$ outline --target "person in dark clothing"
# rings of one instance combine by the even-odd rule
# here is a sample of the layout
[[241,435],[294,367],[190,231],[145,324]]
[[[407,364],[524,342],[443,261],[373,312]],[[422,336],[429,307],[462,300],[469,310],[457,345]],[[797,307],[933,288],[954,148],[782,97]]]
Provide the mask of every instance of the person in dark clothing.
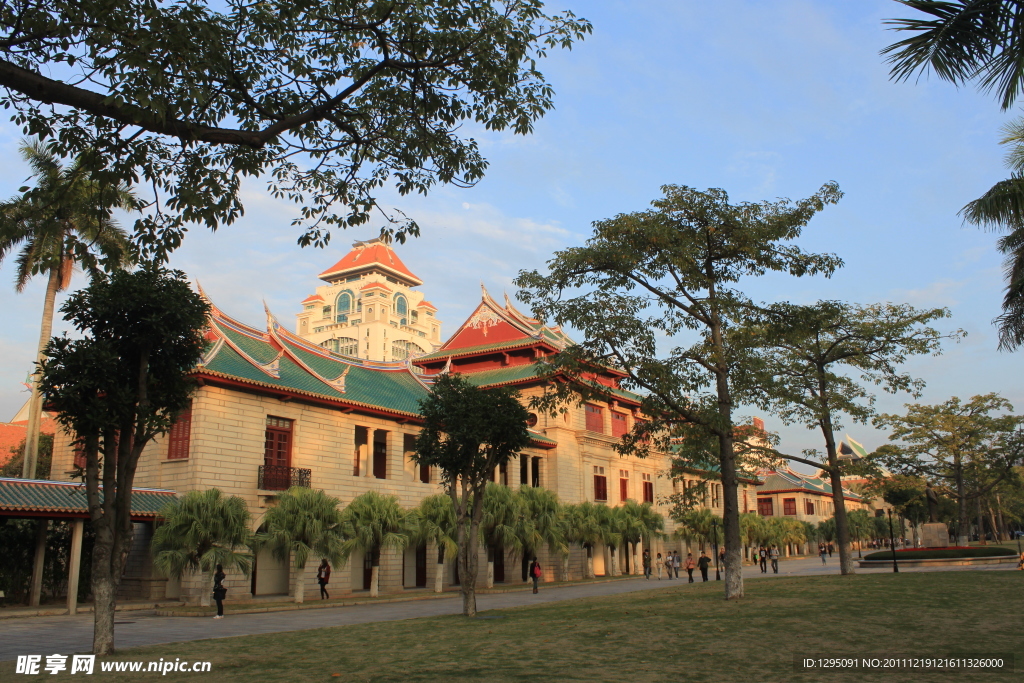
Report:
[[767,573],[767,564],[768,552],[766,548],[762,546],[759,550],[759,560],[761,573]]
[[227,591],[223,584],[226,575],[221,564],[217,564],[214,578],[213,597],[217,606],[217,615],[213,618],[218,619],[224,618],[223,609],[223,602]]
[[719,562],[720,566],[724,569],[725,565],[725,557],[726,555],[724,547],[720,549],[719,554]]
[[701,573],[704,582],[708,582],[708,569],[712,560],[707,555],[705,551],[701,551],[701,555],[697,562],[698,567]]
[[323,558],[317,572],[317,579],[320,589],[321,599],[329,599],[329,594],[326,587],[328,585],[331,573],[331,568],[326,558]]
[[834,547],[832,543],[828,543],[827,548],[828,554],[831,559],[832,556],[834,551]]
[[649,550],[644,549],[643,554],[642,560],[643,564],[643,571],[645,579],[649,580],[651,576],[651,559]]
[[688,576],[688,583],[694,583],[693,572],[696,567],[696,563],[692,557],[692,553],[688,553],[684,566],[687,572]]
[[534,557],[529,569],[529,574],[533,582],[533,592],[534,594],[538,593],[538,585],[539,579],[542,575],[542,569],[536,557]]

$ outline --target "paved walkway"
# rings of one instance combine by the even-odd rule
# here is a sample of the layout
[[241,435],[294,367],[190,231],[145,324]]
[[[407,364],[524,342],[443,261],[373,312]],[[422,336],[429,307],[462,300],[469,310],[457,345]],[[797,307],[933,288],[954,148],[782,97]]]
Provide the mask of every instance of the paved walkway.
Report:
[[[119,648],[234,636],[313,629],[324,627],[456,614],[461,613],[461,599],[457,594],[449,598],[346,607],[239,615],[221,620],[191,617],[157,617],[154,612],[122,612],[117,615],[115,639]],[[0,661],[15,659],[18,654],[62,654],[83,653],[91,650],[93,616],[87,615],[41,617],[0,621]],[[478,595],[477,602],[480,611],[679,586],[676,580],[646,580],[638,578],[544,589],[536,596],[527,590],[500,594]],[[834,574],[839,570],[836,556],[823,567],[818,558],[781,560],[779,574],[762,575],[757,567],[745,567],[744,576],[748,579]],[[953,571],[1004,570],[1014,568],[1012,564],[970,567],[908,568],[900,571]],[[886,569],[857,569],[859,573],[892,572],[891,567]],[[714,568],[709,575],[714,580]]]

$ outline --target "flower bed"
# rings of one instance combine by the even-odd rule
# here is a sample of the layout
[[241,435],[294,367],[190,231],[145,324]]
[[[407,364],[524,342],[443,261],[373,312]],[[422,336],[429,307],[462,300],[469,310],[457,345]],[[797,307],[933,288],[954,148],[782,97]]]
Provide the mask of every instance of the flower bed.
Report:
[[[912,549],[897,550],[897,560],[927,559],[977,558],[1016,555],[1014,550],[1003,547],[946,547],[948,548]],[[880,561],[892,558],[892,550],[886,550],[868,554],[862,559],[870,561]]]

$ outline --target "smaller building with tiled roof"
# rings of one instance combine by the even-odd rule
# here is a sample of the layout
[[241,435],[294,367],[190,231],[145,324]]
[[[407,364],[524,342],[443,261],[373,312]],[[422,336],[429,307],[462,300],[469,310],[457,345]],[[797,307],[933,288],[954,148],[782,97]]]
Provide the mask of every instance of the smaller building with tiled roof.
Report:
[[[87,496],[84,483],[44,480],[29,480],[13,478],[0,478],[0,517],[60,519],[89,519]],[[133,521],[151,521],[158,518],[163,508],[177,496],[174,491],[163,489],[133,488],[131,514]],[[103,499],[102,486],[99,491],[101,504]]]
[[[782,516],[816,524],[832,517],[835,509],[834,490],[827,478],[814,475],[801,474],[787,467],[783,469],[759,470],[758,476],[762,483],[756,489],[758,513],[765,517]],[[842,493],[847,511],[868,507],[867,502],[861,495],[844,488]]]

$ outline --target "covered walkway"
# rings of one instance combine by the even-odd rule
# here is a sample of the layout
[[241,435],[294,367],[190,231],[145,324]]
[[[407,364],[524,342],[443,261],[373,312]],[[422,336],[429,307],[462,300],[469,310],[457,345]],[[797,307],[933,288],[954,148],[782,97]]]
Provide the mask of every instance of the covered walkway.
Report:
[[[76,614],[85,520],[90,519],[84,483],[43,480],[29,480],[0,477],[0,519],[35,519],[37,526],[30,594],[30,606],[38,606],[41,598],[47,535],[50,520],[70,520],[72,524],[72,536],[69,557],[67,599],[68,614]],[[175,492],[170,490],[133,488],[132,503],[132,521],[153,523],[166,503],[175,498]],[[101,487],[100,498],[102,503],[103,492]]]

